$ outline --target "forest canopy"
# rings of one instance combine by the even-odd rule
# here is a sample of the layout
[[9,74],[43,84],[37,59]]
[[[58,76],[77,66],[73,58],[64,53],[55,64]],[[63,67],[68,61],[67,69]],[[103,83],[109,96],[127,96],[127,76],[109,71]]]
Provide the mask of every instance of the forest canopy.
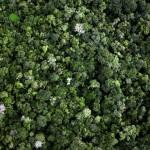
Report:
[[150,4],[149,0],[0,0],[0,150],[30,150],[34,149],[51,150],[150,150]]

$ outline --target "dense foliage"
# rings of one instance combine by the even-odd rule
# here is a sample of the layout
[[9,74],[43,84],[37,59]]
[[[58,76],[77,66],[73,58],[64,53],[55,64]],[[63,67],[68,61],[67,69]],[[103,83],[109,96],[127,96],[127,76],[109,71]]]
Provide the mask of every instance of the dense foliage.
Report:
[[31,150],[35,148],[39,148],[45,150],[144,150],[150,150],[150,4],[149,0],[1,0],[0,3],[0,150],[6,150],[10,149],[19,150]]

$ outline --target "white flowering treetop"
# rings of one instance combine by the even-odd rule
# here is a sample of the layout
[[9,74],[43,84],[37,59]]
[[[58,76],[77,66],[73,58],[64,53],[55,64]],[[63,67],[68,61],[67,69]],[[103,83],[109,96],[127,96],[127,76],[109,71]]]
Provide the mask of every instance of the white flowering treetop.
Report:
[[75,29],[75,33],[76,31],[79,35],[85,33],[85,31],[83,27],[83,24],[77,23],[75,26],[74,31]]
[[72,78],[68,77],[67,80],[67,85],[70,85]]
[[41,148],[43,143],[40,141],[36,141],[34,145],[36,149]]
[[2,113],[3,114],[6,109],[4,104],[0,104],[0,113]]

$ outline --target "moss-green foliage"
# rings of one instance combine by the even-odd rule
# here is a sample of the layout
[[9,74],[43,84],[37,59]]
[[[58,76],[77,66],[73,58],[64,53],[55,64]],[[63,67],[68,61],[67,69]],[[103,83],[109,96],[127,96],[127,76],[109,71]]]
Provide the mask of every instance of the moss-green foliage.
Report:
[[14,13],[10,14],[9,17],[10,21],[14,22],[18,22],[20,18]]
[[[12,149],[19,150],[30,150],[34,149],[36,143],[42,142],[42,149],[45,150],[133,150],[150,150],[150,2],[147,0],[23,0],[4,0],[0,2],[0,102],[1,106],[0,121],[0,150]],[[5,106],[5,111],[1,108]]]

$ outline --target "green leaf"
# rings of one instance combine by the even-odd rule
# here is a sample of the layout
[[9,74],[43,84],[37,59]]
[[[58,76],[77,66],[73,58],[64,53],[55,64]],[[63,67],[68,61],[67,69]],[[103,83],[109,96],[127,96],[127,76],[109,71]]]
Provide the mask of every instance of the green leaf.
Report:
[[51,92],[49,91],[44,90],[40,90],[38,94],[37,95],[37,99],[40,99],[41,101],[45,101],[50,99],[51,95]]
[[10,21],[14,22],[18,22],[20,19],[20,17],[14,13],[10,14],[9,17]]

